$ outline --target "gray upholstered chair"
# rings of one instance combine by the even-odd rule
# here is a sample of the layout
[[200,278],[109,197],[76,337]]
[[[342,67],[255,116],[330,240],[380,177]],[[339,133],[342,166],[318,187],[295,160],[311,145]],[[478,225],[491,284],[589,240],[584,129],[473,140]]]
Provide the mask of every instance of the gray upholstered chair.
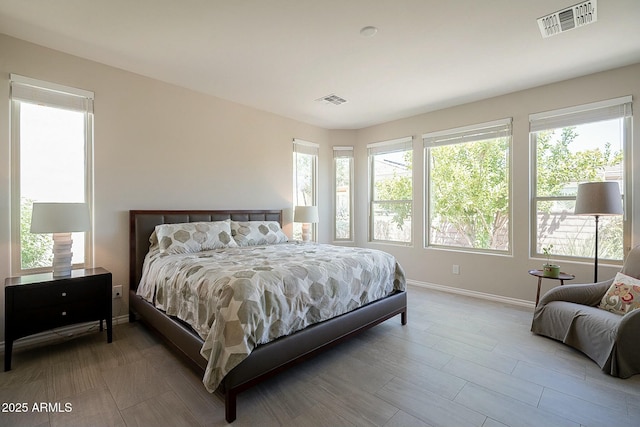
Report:
[[[597,363],[603,371],[613,376],[624,378],[640,373],[640,308],[623,315],[617,314],[598,308],[600,301],[613,282],[613,278],[599,283],[570,285],[553,288],[542,297],[534,313],[531,331],[560,341],[581,351]],[[625,275],[640,279],[640,245],[630,251],[621,271]]]

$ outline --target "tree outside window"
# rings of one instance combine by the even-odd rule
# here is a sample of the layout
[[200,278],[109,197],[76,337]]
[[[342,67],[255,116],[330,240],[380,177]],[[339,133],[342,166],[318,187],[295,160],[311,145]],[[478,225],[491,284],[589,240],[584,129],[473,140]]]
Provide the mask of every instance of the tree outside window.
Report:
[[427,174],[425,185],[427,192],[425,211],[427,215],[426,245],[477,250],[506,252],[510,250],[510,163],[511,119],[506,119],[493,122],[431,133],[423,136]]
[[[595,245],[595,222],[593,217],[573,215],[578,184],[583,182],[604,181],[615,181],[620,184],[621,194],[624,189],[624,168],[621,132],[621,119],[612,120],[541,131],[534,134],[536,152],[535,223],[536,253],[542,253],[542,247],[553,245],[553,255],[560,256],[586,258],[593,258]],[[599,259],[623,260],[623,224],[621,216],[603,217],[600,221],[599,233],[600,237]]]
[[509,138],[493,139],[429,148],[430,170],[430,208],[429,245],[447,246],[502,251],[509,251]]

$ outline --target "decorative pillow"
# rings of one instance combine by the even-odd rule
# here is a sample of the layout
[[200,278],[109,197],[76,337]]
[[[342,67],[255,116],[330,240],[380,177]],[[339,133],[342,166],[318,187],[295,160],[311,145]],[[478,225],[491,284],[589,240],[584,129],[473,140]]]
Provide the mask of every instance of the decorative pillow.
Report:
[[157,250],[159,249],[159,245],[156,232],[154,228],[154,230],[149,238],[150,246],[149,251]]
[[640,308],[640,280],[634,278],[618,272],[613,283],[603,297],[600,303],[599,308],[615,313],[623,315],[635,309]]
[[214,222],[198,222],[171,224],[163,224],[155,227],[155,232],[159,247],[160,252],[167,253],[193,253],[208,250],[227,247],[238,247],[231,235],[230,221],[216,221]]
[[284,233],[277,221],[251,221],[243,222],[231,221],[231,232],[233,237],[239,246],[245,246],[262,245],[282,243],[288,241],[288,237]]

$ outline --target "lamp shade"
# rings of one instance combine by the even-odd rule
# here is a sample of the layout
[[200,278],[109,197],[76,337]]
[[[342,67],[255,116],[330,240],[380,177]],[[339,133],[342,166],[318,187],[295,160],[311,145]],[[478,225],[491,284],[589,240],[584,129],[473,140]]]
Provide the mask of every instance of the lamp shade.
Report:
[[294,212],[294,222],[301,223],[315,223],[319,222],[319,218],[317,206],[296,206]]
[[88,205],[85,203],[54,203],[34,202],[33,207],[31,225],[31,233],[57,233],[82,232],[90,230],[90,219]]
[[621,196],[618,182],[592,182],[579,184],[577,194],[574,214],[579,215],[619,215],[623,213],[621,200]]

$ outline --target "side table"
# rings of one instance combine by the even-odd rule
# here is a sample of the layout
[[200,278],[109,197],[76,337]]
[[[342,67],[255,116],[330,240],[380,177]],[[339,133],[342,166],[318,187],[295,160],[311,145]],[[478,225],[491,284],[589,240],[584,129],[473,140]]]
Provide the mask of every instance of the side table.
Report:
[[112,342],[112,274],[103,268],[74,269],[69,277],[53,277],[51,273],[34,274],[17,277],[10,277],[5,280],[5,352],[4,371],[11,370],[12,349],[14,340],[40,332],[67,325],[95,320],[100,322],[100,330],[102,330],[102,321],[106,321],[108,343]]
[[538,277],[537,290],[535,306],[537,306],[539,302],[541,285],[542,279],[560,280],[560,286],[564,285],[564,280],[571,280],[575,278],[575,275],[569,274],[562,272],[560,272],[558,277],[550,277],[544,276],[543,270],[533,269],[535,270],[529,270],[528,272],[530,275]]

